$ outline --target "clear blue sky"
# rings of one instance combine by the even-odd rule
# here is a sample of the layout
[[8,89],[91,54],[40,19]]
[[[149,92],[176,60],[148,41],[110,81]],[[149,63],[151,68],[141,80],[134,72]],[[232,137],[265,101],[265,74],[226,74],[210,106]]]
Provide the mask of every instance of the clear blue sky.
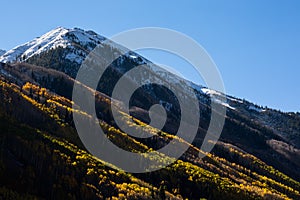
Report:
[[[218,66],[223,77],[227,93],[234,96],[247,99],[261,105],[287,111],[300,111],[300,7],[300,1],[293,0],[285,1],[281,0],[277,1],[189,1],[160,1],[156,0],[148,1],[144,0],[118,1],[50,1],[46,3],[42,1],[12,1],[1,1],[1,16],[0,48],[8,50],[17,45],[32,39],[58,26],[62,26],[70,28],[75,27],[94,30],[98,33],[108,37],[128,29],[149,26],[154,26],[170,28],[186,34],[193,38],[205,48]],[[144,51],[144,54],[154,61],[173,66],[187,77],[196,82],[200,81],[188,70],[182,70],[186,66],[171,56]]]

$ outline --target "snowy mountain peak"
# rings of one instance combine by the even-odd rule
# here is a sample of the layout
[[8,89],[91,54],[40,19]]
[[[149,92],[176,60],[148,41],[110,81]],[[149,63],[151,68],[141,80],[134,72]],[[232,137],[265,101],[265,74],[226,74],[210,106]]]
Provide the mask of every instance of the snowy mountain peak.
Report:
[[[32,40],[24,44],[18,46],[8,51],[0,56],[0,62],[7,62],[24,61],[33,56],[52,49],[58,48],[58,47],[74,49],[74,45],[85,46],[88,50],[92,50],[94,46],[95,46],[105,39],[105,38],[99,35],[92,31],[85,31],[79,28],[69,29],[62,27],[58,27],[43,35]],[[78,51],[70,51],[70,54],[66,55],[66,58],[79,63],[83,60],[78,56],[86,53]]]

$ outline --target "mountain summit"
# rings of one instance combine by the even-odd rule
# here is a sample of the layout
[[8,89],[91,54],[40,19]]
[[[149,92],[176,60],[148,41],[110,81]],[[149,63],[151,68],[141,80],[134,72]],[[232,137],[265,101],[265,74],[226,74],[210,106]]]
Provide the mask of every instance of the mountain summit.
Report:
[[8,51],[0,57],[0,62],[5,62],[25,61],[32,57],[40,54],[47,51],[55,49],[60,47],[63,48],[69,48],[70,50],[69,54],[65,55],[65,58],[78,63],[81,63],[84,58],[86,54],[85,52],[75,47],[78,46],[84,46],[87,50],[91,51],[95,46],[105,39],[105,38],[99,35],[92,31],[85,31],[79,28],[69,29],[61,27],[52,30],[47,33],[28,42],[24,44],[18,46]]

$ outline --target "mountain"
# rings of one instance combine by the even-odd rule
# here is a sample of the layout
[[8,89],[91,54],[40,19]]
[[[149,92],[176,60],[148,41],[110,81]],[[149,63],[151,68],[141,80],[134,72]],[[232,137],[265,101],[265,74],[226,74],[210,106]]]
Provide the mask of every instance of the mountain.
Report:
[[[106,38],[97,34],[92,31],[85,31],[79,28],[69,29],[58,27],[42,36],[22,45],[18,46],[11,50],[7,51],[4,55],[0,57],[0,62],[13,62],[22,60],[28,63],[58,70],[65,73],[73,78],[76,76],[79,67],[86,56],[94,47],[102,43]],[[285,121],[293,121],[292,118],[298,116],[292,113],[287,114],[271,109],[261,107],[249,102],[229,96],[227,96],[227,101],[222,104],[227,107],[229,111],[240,115],[244,115],[253,121],[259,121],[260,124],[270,129],[277,135],[283,138],[296,147],[300,149],[300,144],[299,129],[291,128],[289,123],[285,128]],[[109,79],[115,78],[112,80],[103,80],[107,82],[105,88],[97,88],[108,95],[112,90],[107,85],[115,86],[115,81],[125,73],[134,67],[143,64],[149,66],[149,71],[154,71],[153,76],[160,75],[156,78],[162,80],[166,78],[175,84],[179,87],[183,85],[194,88],[197,92],[200,100],[207,99],[208,95],[220,96],[221,94],[204,87],[198,86],[175,75],[153,64],[153,63],[133,52],[130,52],[114,61],[111,73],[114,73],[114,77],[108,75]],[[121,51],[121,47],[112,42],[106,43],[113,51],[117,50]],[[157,99],[162,99],[162,97],[157,97]],[[184,87],[180,90],[185,91]],[[183,82],[186,84],[181,84]],[[202,103],[207,104],[207,102]]]
[[[111,99],[112,91],[117,82],[125,73],[141,64],[147,65],[146,69],[157,82],[167,79],[181,91],[181,95],[189,97],[186,91],[188,87],[192,87],[198,99],[201,115],[198,132],[194,141],[178,161],[166,168],[154,172],[142,174],[130,174],[104,166],[104,161],[96,159],[87,152],[78,137],[72,118],[72,112],[81,113],[82,117],[88,117],[89,113],[79,110],[75,110],[72,106],[72,89],[75,83],[74,79],[81,64],[89,52],[97,46],[108,49],[110,53],[123,52],[125,48],[91,31],[85,31],[77,28],[69,29],[59,27],[42,36],[8,51],[0,57],[0,95],[2,100],[0,104],[1,132],[1,154],[0,159],[1,177],[0,198],[39,198],[54,199],[58,198],[89,199],[115,198],[144,199],[184,198],[195,199],[203,198],[210,199],[300,199],[299,191],[300,187],[300,115],[295,113],[285,113],[265,107],[261,107],[242,99],[226,96],[227,102],[216,101],[227,109],[225,124],[220,140],[211,153],[202,159],[197,158],[207,130],[212,111],[210,103],[223,94],[183,79],[157,66],[150,61],[131,51],[116,59],[107,69],[97,88],[95,108],[102,127],[110,139],[117,145],[129,151],[149,151],[149,149],[159,149],[174,140],[184,143],[182,139],[175,136],[180,120],[180,108],[174,95],[162,86],[149,84],[140,88],[133,94],[130,104],[130,116],[120,112],[121,120],[135,128],[150,123],[149,110],[151,105],[158,103],[164,107],[169,117],[161,132],[148,139],[136,138],[125,133],[117,126],[111,113],[110,107],[123,105],[116,99]],[[163,155],[162,163],[169,159],[168,155]],[[141,79],[147,80],[148,76],[141,74]],[[131,82],[136,80],[127,77]],[[87,84],[85,90],[90,91]],[[149,134],[153,131],[150,127]]]

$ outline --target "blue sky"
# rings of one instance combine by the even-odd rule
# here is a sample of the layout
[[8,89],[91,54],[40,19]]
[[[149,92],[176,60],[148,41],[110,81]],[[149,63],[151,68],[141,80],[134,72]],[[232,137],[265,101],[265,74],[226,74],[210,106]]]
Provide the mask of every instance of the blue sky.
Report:
[[[42,1],[12,1],[1,1],[1,13],[0,48],[8,50],[19,44],[26,42],[58,26],[63,26],[68,28],[77,27],[94,30],[98,33],[108,37],[128,29],[151,26],[169,28],[179,31],[193,38],[206,49],[217,65],[223,77],[227,93],[234,96],[246,99],[258,104],[286,111],[300,111],[300,31],[300,1],[293,0],[285,1],[281,0],[277,1],[188,1],[161,1],[155,0],[149,1],[143,0],[121,1],[50,1],[46,3]],[[187,64],[171,55],[167,55],[163,53],[147,51],[140,52],[150,59],[163,64],[171,66],[193,81],[202,83],[200,78],[196,76]]]

